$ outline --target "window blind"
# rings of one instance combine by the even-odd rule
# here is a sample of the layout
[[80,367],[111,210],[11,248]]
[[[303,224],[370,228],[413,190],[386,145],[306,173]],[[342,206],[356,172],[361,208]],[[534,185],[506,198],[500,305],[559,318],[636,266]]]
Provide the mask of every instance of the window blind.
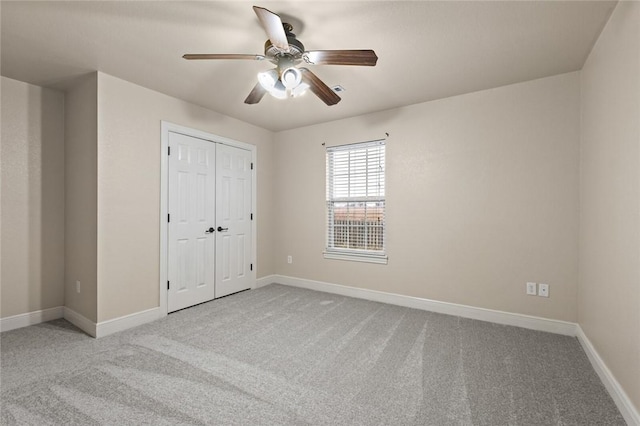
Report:
[[357,255],[384,255],[385,249],[385,140],[374,141],[327,148],[326,157],[327,165],[327,252],[349,253]]

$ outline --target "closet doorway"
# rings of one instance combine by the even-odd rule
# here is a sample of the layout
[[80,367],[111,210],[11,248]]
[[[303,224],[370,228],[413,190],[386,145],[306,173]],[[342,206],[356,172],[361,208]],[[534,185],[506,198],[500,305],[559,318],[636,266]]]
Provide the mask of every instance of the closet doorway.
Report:
[[[254,262],[254,235],[253,211],[255,197],[253,193],[254,181],[253,157],[255,152],[239,142],[225,143],[214,136],[187,129],[175,129],[175,125],[167,124],[166,135],[166,168],[166,231],[164,236],[166,248],[166,296],[165,301],[167,313],[175,311],[253,287],[255,283]],[[161,287],[161,309],[163,304]]]

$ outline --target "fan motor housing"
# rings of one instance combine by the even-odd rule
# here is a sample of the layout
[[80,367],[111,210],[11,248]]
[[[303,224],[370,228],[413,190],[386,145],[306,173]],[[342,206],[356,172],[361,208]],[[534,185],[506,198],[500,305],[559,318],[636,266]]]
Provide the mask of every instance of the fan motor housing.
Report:
[[[291,56],[296,60],[301,59],[302,55],[305,51],[304,45],[297,39],[295,34],[290,31],[294,28],[289,24],[284,22],[283,25],[289,46],[290,50],[287,54]],[[265,41],[264,52],[266,58],[273,60],[278,56],[284,54],[280,50],[273,45],[270,40]]]

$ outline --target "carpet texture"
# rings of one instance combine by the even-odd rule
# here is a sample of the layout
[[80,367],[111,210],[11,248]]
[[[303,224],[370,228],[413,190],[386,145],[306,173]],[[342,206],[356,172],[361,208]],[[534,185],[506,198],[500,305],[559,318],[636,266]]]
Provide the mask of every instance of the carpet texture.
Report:
[[294,425],[614,425],[625,423],[575,338],[500,325],[278,285],[269,285],[177,312],[161,320],[97,340],[87,336],[62,319],[1,334],[1,421],[3,425],[100,425],[182,425],[223,424]]

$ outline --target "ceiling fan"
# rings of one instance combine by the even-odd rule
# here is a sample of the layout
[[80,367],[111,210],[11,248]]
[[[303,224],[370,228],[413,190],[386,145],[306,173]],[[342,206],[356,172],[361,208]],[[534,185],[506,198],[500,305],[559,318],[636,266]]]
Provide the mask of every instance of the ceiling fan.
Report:
[[183,58],[189,60],[234,59],[267,60],[275,64],[276,68],[258,74],[258,82],[245,100],[245,104],[257,104],[267,92],[277,98],[295,97],[301,95],[308,89],[329,106],[336,104],[342,99],[308,68],[296,66],[302,62],[312,65],[340,65],[375,66],[378,58],[373,50],[321,50],[305,51],[304,45],[300,42],[292,32],[293,28],[290,24],[282,22],[278,15],[262,7],[252,6],[269,39],[265,42],[264,55],[254,54],[184,54]]

